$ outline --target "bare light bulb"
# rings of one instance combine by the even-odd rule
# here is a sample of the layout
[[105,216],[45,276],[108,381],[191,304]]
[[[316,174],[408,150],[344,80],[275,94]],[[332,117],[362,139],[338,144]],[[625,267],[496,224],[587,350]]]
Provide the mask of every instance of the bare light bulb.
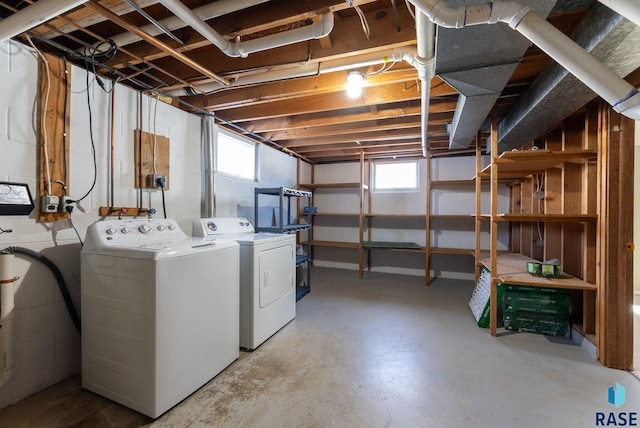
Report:
[[364,84],[364,76],[358,71],[350,71],[347,77],[347,84],[346,88],[348,96],[352,98],[355,98],[360,96],[362,92],[362,88]]

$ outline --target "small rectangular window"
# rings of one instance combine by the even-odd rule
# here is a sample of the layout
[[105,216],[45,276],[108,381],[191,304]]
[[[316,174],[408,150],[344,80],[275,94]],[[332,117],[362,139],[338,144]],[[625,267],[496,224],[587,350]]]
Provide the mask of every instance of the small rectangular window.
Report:
[[418,190],[418,165],[417,161],[406,161],[404,162],[391,162],[387,163],[379,162],[374,163],[373,168],[373,190],[386,191],[392,191],[396,190],[405,191],[414,191]]
[[248,180],[254,180],[256,171],[255,160],[256,162],[256,147],[254,143],[243,139],[239,136],[218,129],[217,135],[216,154],[216,172]]

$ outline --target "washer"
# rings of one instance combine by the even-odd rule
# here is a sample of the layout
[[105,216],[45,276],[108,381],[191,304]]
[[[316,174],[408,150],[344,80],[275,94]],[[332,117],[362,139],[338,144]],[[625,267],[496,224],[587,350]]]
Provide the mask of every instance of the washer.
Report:
[[255,349],[294,318],[296,310],[295,281],[295,253],[296,247],[295,234],[256,233],[250,221],[245,218],[232,218],[217,217],[194,220],[193,235],[200,237],[215,237],[227,239],[233,239],[240,244],[240,347],[251,350]]
[[216,239],[192,239],[185,234],[174,220],[147,219],[135,220],[103,220],[89,226],[81,254],[82,382],[83,387],[153,418],[158,417],[206,383],[239,357],[239,246],[234,240]]

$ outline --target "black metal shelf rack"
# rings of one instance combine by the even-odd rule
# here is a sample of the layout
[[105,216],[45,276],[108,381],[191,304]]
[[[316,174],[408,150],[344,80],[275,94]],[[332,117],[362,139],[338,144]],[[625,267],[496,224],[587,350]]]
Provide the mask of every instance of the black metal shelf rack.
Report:
[[[273,188],[255,188],[255,228],[256,232],[284,233],[297,233],[303,231],[310,231],[312,223],[312,214],[311,210],[312,196],[312,192],[282,187],[277,187]],[[306,254],[300,255],[296,255],[296,269],[306,264],[307,267],[306,278],[302,285],[296,284],[296,302],[310,292],[311,284],[311,239],[306,239]],[[264,225],[260,224],[258,212],[260,205],[260,195],[270,195],[278,198],[278,204],[277,209],[270,225]],[[292,198],[306,198],[306,223],[292,223],[292,217],[297,218],[298,213],[303,208],[296,206],[292,212]]]

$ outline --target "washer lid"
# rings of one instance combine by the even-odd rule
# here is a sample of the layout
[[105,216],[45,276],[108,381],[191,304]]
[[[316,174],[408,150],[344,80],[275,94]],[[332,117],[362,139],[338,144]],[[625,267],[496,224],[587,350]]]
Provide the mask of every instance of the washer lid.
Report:
[[183,256],[189,254],[226,248],[238,245],[234,241],[215,237],[197,238],[190,238],[182,231],[174,220],[152,219],[125,219],[123,220],[106,220],[96,222],[89,226],[82,251],[86,253],[106,253],[117,256],[150,259],[158,259]]
[[236,241],[225,239],[203,238],[188,238],[178,241],[150,241],[141,240],[136,242],[132,241],[120,244],[116,244],[98,249],[83,250],[82,252],[98,254],[106,254],[117,257],[152,260],[158,260],[183,257],[203,253],[227,249],[240,246]]

